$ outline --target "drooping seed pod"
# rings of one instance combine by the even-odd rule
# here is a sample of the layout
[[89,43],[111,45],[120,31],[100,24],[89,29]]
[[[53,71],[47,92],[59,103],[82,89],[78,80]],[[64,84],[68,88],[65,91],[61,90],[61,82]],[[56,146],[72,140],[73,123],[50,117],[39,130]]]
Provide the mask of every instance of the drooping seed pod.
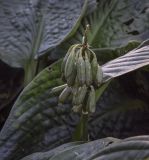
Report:
[[78,105],[83,104],[87,91],[87,86],[85,84],[81,87],[79,87],[77,97],[77,104],[80,104]]
[[64,58],[63,59],[61,67],[61,71],[63,75],[65,70],[65,65],[69,55],[70,55],[71,51],[74,46],[73,44],[68,50]]
[[81,86],[85,83],[85,62],[82,55],[83,53],[83,48],[81,48],[80,51],[79,56],[77,62],[77,76],[80,87]]
[[88,110],[90,113],[94,113],[96,108],[96,103],[95,94],[95,90],[93,86],[90,86],[90,90],[89,95],[87,102],[87,106]]
[[91,62],[91,66],[92,70],[91,68],[92,72],[93,81],[95,81],[97,73],[98,68],[98,64],[97,60],[96,55],[93,51],[90,50],[92,54],[93,57]]
[[85,81],[87,86],[90,86],[92,83],[92,73],[90,61],[88,57],[87,52],[85,52]]
[[70,95],[72,92],[72,91],[71,87],[67,86],[61,93],[59,97],[59,101],[60,103],[64,103]]
[[98,68],[96,76],[96,80],[95,81],[97,82],[95,82],[98,87],[101,85],[103,78],[103,74],[101,66],[98,65]]
[[67,81],[67,79],[73,72],[75,65],[75,59],[76,53],[76,49],[80,48],[81,45],[79,44],[75,44],[77,45],[73,46],[73,48],[72,48],[70,53],[65,64],[64,74],[66,79]]
[[65,85],[61,85],[53,88],[50,92],[50,94],[57,94],[58,93],[67,87],[67,84],[63,84]]

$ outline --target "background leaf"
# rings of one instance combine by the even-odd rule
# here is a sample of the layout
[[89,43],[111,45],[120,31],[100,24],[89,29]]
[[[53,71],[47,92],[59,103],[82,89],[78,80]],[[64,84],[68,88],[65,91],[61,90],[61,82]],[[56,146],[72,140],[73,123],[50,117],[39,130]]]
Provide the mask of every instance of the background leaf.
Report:
[[[65,54],[70,45],[77,43],[82,42],[82,36],[83,36],[86,25],[86,24],[90,24],[91,26],[91,30],[89,34],[88,35],[88,41],[89,45],[93,48],[97,48],[102,49],[107,52],[107,49],[112,48],[112,50],[116,50],[116,48],[120,48],[125,46],[130,42],[134,42],[139,43],[147,39],[149,35],[149,25],[148,20],[149,22],[148,9],[148,0],[129,0],[131,1],[125,0],[99,0],[98,3],[99,3],[96,9],[91,13],[82,19],[82,21],[79,28],[76,33],[73,34],[72,37],[62,43],[55,51],[50,54],[50,58],[54,58],[56,59]],[[105,59],[104,63],[108,61],[109,60],[109,56],[111,55],[111,59],[116,58],[114,57],[112,58],[112,53],[108,55],[106,60],[105,54],[103,54],[99,57],[101,57],[100,62]],[[126,54],[125,50],[121,49],[121,54]],[[127,52],[131,50],[136,47],[132,46]],[[97,52],[97,57],[100,53],[98,50]]]
[[18,0],[14,0],[13,3],[9,0],[4,0],[6,1],[1,1],[0,12],[1,17],[0,18],[1,23],[0,28],[0,35],[1,33],[0,42],[0,55],[1,59],[10,65],[16,67],[23,67],[33,59],[35,55],[57,45],[68,33],[72,28],[80,14],[82,9],[83,1],[69,1],[66,0],[62,2],[58,0],[54,2],[55,1],[50,1],[46,0],[42,1],[32,1],[28,0],[23,2]]
[[[139,76],[136,80],[135,77],[136,73],[132,73],[134,74],[129,74],[129,76],[123,76],[119,79],[117,80],[113,80],[106,91],[105,91],[103,95],[98,101],[96,107],[96,112],[92,116],[90,119],[89,123],[89,127],[90,139],[94,139],[106,137],[108,136],[120,138],[124,138],[130,136],[140,135],[149,133],[148,126],[149,119],[148,116],[149,112],[148,105],[148,98],[147,93],[149,89],[146,88],[146,90],[141,91],[142,86],[136,84],[137,82],[135,81],[139,81]],[[147,78],[146,76],[146,80],[148,81]]]
[[1,61],[0,62],[0,95],[0,129],[1,129],[10,111],[10,109],[14,101],[14,100],[18,95],[22,89],[23,73],[23,71],[19,69],[14,68],[16,69],[10,67]]

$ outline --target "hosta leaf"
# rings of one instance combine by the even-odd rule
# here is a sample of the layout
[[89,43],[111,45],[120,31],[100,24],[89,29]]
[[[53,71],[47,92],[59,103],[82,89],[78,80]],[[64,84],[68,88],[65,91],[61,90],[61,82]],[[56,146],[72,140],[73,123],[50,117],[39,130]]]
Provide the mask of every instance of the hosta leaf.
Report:
[[[88,35],[88,41],[89,45],[93,48],[100,48],[104,49],[96,52],[100,54],[100,51],[104,52],[107,49],[112,48],[113,51],[114,49],[126,46],[129,42],[135,41],[135,42],[139,43],[145,40],[149,37],[149,23],[148,8],[149,8],[148,4],[148,0],[141,0],[143,1],[137,0],[99,0],[98,2],[99,4],[97,8],[90,14],[82,19],[82,22],[76,34],[73,35],[73,37],[64,42],[60,47],[61,50],[64,49],[64,52],[59,52],[64,55],[65,54],[65,50],[67,50],[70,45],[75,43],[82,42],[82,36],[83,36],[86,25],[86,24],[90,24],[91,28],[91,30]],[[51,57],[57,56],[58,58],[60,54],[59,55],[54,52],[55,53],[51,54]],[[125,50],[122,50],[123,55],[125,52]],[[105,57],[104,53],[102,56]],[[130,50],[133,49],[132,47]],[[102,61],[102,57],[101,60],[99,61]],[[106,58],[105,61],[107,61]]]
[[[136,83],[134,79],[130,76],[130,78],[127,77],[126,85],[123,84],[125,83],[121,80],[114,80],[111,84],[111,85],[105,92],[98,102],[97,101],[96,111],[89,121],[89,129],[90,137],[91,139],[95,139],[109,136],[113,137],[124,138],[130,136],[142,134],[146,134],[149,133],[148,124],[149,120],[148,116],[149,112],[148,105],[148,98],[145,99],[144,95],[139,91],[141,91],[143,87],[141,86],[134,85],[131,85]],[[135,87],[139,87],[133,90],[135,91],[132,90]],[[131,127],[134,126],[136,127]]]
[[[63,145],[52,150],[47,152],[35,153],[26,157],[20,160],[59,160],[57,159],[65,160],[76,159],[85,160],[92,155],[97,154],[100,149],[104,148],[110,144],[116,141],[120,141],[118,139],[114,138],[104,138],[102,139],[90,142],[83,144],[78,144],[80,143],[73,145],[75,144],[70,143]],[[66,146],[65,148],[63,147]]]
[[40,152],[34,153],[25,157],[22,159],[20,160],[47,160],[52,157],[58,154],[64,150],[68,149],[68,148],[70,149],[74,147],[78,146],[84,142],[70,142],[72,143],[68,143],[61,145],[60,146],[53,149],[49,151],[45,152]]
[[[27,83],[32,80],[35,75],[37,62],[34,60],[35,56],[37,57],[42,54],[43,54],[60,43],[66,36],[71,30],[81,13],[84,14],[87,5],[86,1],[82,0],[69,1],[69,0],[60,1],[60,0],[53,1],[47,0],[38,1],[26,0],[27,1],[13,0],[13,4],[11,0],[2,0],[0,7],[0,22],[1,20],[0,29],[0,59],[9,65],[13,67],[20,67],[25,69],[25,72],[30,72],[25,77],[26,84]],[[82,7],[85,3],[83,10]]]
[[[99,0],[99,8],[97,8],[97,12],[93,13],[93,19],[90,17],[87,18],[88,23],[92,22],[92,26],[94,26],[91,30],[90,36],[89,43],[91,46],[106,47],[112,46],[113,47],[118,47],[128,43],[129,41],[136,40],[144,40],[148,38],[147,33],[149,33],[148,27],[146,26],[149,26],[148,20],[149,20],[147,9],[149,6],[148,7],[148,2],[147,0],[143,0],[142,3],[138,3],[141,1],[137,0],[129,0],[131,1],[124,0],[118,1],[120,0],[107,0],[109,1],[103,0]],[[98,22],[96,22],[97,20],[98,18]]]
[[[60,160],[58,159],[65,160],[71,160],[69,159],[76,160],[74,159],[81,160],[120,160],[118,159],[125,160],[147,160],[149,156],[149,136],[138,136],[136,137],[130,137],[123,140],[121,140],[113,138],[105,138],[94,141],[88,142],[83,144],[71,146],[71,145],[66,147],[68,148],[63,148],[64,145],[63,145],[57,148],[62,148],[64,149],[59,152],[56,148],[50,151],[43,153],[45,152],[39,153],[35,153],[26,157],[20,160]],[[52,156],[51,157],[51,153],[56,154]]]
[[101,48],[94,48],[92,49],[96,54],[98,60],[100,64],[103,64],[111,60],[121,56],[138,47],[141,43],[137,41],[129,41],[127,45],[122,46],[114,48],[115,47]]
[[111,79],[127,73],[135,70],[144,66],[149,65],[149,45],[142,47],[140,49],[140,47],[129,52],[123,56],[120,57],[109,62],[102,66],[104,80],[103,81],[105,82]]
[[85,160],[92,155],[96,154],[100,149],[104,148],[110,144],[111,143],[115,141],[117,141],[117,139],[110,138],[106,138],[104,139],[98,140],[84,144],[82,144],[80,145],[69,149],[69,148],[54,156],[49,159],[52,160],[60,160],[58,159],[65,160],[76,159]]
[[[51,88],[62,84],[60,77],[60,67],[59,62],[42,71],[23,91],[16,101],[12,110],[5,125],[0,134],[0,154],[1,160],[11,160],[15,159],[16,160],[25,155],[34,151],[45,150],[53,147],[68,141],[71,137],[71,133],[78,119],[78,115],[71,115],[71,108],[69,104],[62,105],[58,105],[58,97],[59,93],[54,94],[50,94]],[[65,125],[69,123],[71,125]]]
[[88,159],[86,160],[119,160],[117,159],[126,160],[147,160],[149,157],[149,136],[142,136],[142,139],[140,135],[139,139],[138,137],[134,137],[127,140],[127,139],[119,142],[119,143],[112,144],[109,146],[101,150],[95,155]]

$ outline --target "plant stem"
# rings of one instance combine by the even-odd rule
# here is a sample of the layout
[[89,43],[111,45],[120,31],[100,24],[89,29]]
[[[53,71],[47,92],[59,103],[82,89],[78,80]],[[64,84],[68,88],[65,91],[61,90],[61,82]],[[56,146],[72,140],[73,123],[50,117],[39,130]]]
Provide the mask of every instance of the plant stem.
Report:
[[73,139],[75,141],[88,141],[88,114],[87,114],[84,112],[82,112],[81,115],[80,120],[76,127],[74,132]]
[[90,26],[88,25],[86,25],[86,27],[83,38],[82,42],[83,46],[84,49],[88,47],[88,42],[87,44],[88,41],[87,34],[89,30]]
[[[85,104],[82,108],[82,110],[80,120],[77,126],[76,127],[73,137],[73,140],[78,141],[88,141],[88,111],[86,106]],[[86,27],[82,41],[83,53],[88,46],[87,39],[87,34],[89,30],[89,25],[86,25]]]
[[31,81],[35,76],[36,75],[37,61],[35,60],[31,60],[27,65],[26,63],[25,70],[24,82],[24,86],[25,86],[30,83],[28,82],[32,82]]
[[83,126],[82,131],[83,129],[82,136],[82,140],[84,141],[88,141],[88,112],[84,113],[82,113],[81,118],[83,124],[82,128]]

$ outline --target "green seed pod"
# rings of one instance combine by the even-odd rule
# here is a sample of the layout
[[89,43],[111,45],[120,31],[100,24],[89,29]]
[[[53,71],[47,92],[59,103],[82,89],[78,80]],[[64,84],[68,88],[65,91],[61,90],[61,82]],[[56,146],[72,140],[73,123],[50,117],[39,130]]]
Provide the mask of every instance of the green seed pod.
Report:
[[77,97],[77,104],[80,104],[78,105],[83,104],[83,102],[87,92],[87,86],[85,84],[81,87],[79,87]]
[[77,44],[72,47],[74,48],[72,48],[70,53],[65,64],[65,68],[64,73],[66,81],[68,77],[72,74],[75,67],[75,63],[76,49],[78,49],[82,46],[79,44]]
[[97,86],[99,87],[101,85],[103,78],[103,74],[101,66],[98,65],[98,68],[96,76],[96,80],[95,81]]
[[59,97],[59,102],[64,103],[70,95],[72,92],[72,91],[71,87],[69,87],[67,86],[61,93]]
[[62,85],[55,87],[51,89],[50,94],[54,94],[58,93],[63,90],[63,89],[67,87],[67,84],[63,84],[65,85]]
[[67,82],[68,86],[73,86],[74,85],[77,74],[76,68],[75,67],[73,73],[70,73],[72,74],[68,77],[67,78]]
[[85,79],[86,85],[90,86],[92,83],[92,74],[91,65],[86,51],[85,54]]
[[74,86],[72,89],[73,99],[72,98],[72,103],[73,105],[77,105],[77,98],[78,90],[78,86]]
[[92,73],[93,81],[97,80],[96,79],[97,72],[98,68],[98,64],[96,56],[97,55],[93,52],[91,52],[93,56],[93,58],[91,62]]
[[68,58],[69,54],[70,56],[71,51],[74,46],[73,44],[68,50],[64,58],[63,59],[61,67],[61,71],[63,75],[64,74],[66,62]]
[[77,61],[77,76],[80,87],[81,86],[85,83],[85,62],[82,55],[83,53],[83,48],[80,49],[79,57]]
[[95,90],[93,86],[90,86],[91,90],[90,90],[88,99],[87,103],[87,107],[89,112],[94,113],[96,108],[96,103],[95,94]]

